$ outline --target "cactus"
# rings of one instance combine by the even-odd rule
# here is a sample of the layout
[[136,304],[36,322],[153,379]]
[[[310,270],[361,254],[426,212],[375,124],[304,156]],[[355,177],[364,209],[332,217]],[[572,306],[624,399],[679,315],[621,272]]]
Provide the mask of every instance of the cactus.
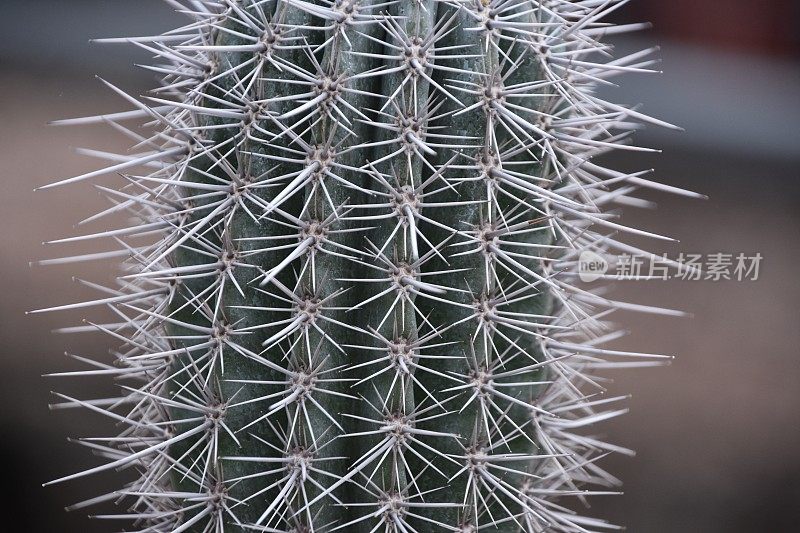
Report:
[[631,195],[640,188],[695,194],[603,167],[592,158],[613,149],[644,150],[627,142],[638,123],[673,126],[595,96],[593,87],[625,72],[652,72],[651,49],[612,60],[604,36],[638,29],[640,25],[612,26],[602,20],[624,0],[166,0],[191,18],[187,25],[159,36],[121,39],[153,53],[162,83],[152,94],[136,99],[105,80],[134,110],[60,122],[66,124],[108,123],[135,143],[133,154],[90,153],[111,160],[107,168],[51,184],[56,186],[116,173],[125,179],[118,188],[97,185],[113,205],[89,220],[126,213],[131,224],[54,242],[97,239],[112,243],[106,257],[126,257],[117,287],[86,284],[102,293],[99,299],[47,310],[103,306],[114,316],[109,323],[72,327],[68,331],[103,331],[122,344],[110,360],[77,357],[90,368],[69,374],[113,376],[120,386],[116,396],[92,401],[62,395],[57,407],[84,407],[121,425],[119,436],[79,441],[106,462],[53,483],[111,470],[129,472],[126,487],[72,507],[116,501],[121,513],[101,517],[131,519],[136,531],[395,532],[587,532],[613,526],[571,510],[589,495],[613,490],[619,481],[596,463],[605,453],[630,451],[584,433],[589,424],[622,414],[594,376],[599,368],[660,362],[664,356],[608,350],[602,346],[621,335],[607,317],[616,308],[673,314],[670,310],[615,301],[577,279],[580,255],[639,251],[616,238],[623,233],[668,238],[617,223],[607,206],[642,203]]

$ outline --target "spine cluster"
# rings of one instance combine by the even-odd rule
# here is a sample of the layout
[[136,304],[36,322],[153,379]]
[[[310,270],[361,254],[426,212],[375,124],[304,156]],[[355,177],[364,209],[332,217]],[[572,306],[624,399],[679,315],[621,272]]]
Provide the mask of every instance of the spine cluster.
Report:
[[611,491],[618,481],[597,463],[606,453],[628,451],[587,434],[587,426],[625,412],[603,393],[597,369],[658,363],[664,356],[603,348],[622,334],[607,319],[617,308],[670,314],[674,311],[610,300],[604,292],[578,283],[580,254],[645,253],[618,240],[623,233],[665,238],[615,222],[614,206],[647,204],[633,196],[641,187],[697,195],[599,165],[593,158],[613,149],[644,150],[629,143],[630,134],[641,122],[671,126],[595,96],[594,87],[627,72],[651,72],[650,49],[616,59],[602,37],[640,28],[603,23],[625,0],[166,0],[191,19],[185,26],[159,36],[122,39],[151,53],[162,84],[149,95],[136,99],[106,81],[134,110],[61,122],[73,124],[107,123],[134,142],[131,154],[92,153],[111,160],[108,167],[51,186],[121,174],[120,187],[99,186],[113,204],[87,222],[126,212],[131,225],[56,241],[103,239],[112,250],[99,256],[126,258],[116,287],[96,286],[101,298],[48,310],[103,306],[113,319],[68,330],[105,332],[121,344],[110,359],[78,357],[89,368],[71,374],[111,376],[120,384],[118,396],[86,400],[63,396],[57,407],[83,407],[119,423],[119,435],[78,441],[105,460],[100,466],[56,480],[65,481],[104,471],[125,469],[133,480],[123,488],[74,507],[115,501],[120,513],[100,516],[128,520],[141,532],[512,532],[589,532],[613,526],[577,512],[588,495]]

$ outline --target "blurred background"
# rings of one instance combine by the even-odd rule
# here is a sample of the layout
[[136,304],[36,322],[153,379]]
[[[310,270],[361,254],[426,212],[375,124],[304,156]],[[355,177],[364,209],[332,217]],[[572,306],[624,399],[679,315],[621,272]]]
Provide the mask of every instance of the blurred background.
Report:
[[[620,154],[605,160],[626,172],[655,167],[655,180],[709,194],[706,201],[647,194],[660,205],[657,212],[628,209],[622,222],[679,238],[682,242],[662,249],[640,242],[655,252],[763,254],[758,281],[682,281],[618,282],[616,298],[683,309],[694,314],[691,318],[618,315],[631,331],[616,347],[677,355],[669,367],[615,372],[608,384],[608,395],[632,393],[628,415],[597,428],[611,441],[637,450],[636,457],[609,457],[603,464],[625,481],[624,495],[595,498],[591,512],[636,532],[777,533],[798,531],[800,512],[800,272],[800,62],[800,2],[792,0],[661,1],[637,0],[619,11],[619,22],[651,20],[654,29],[615,41],[620,52],[660,44],[664,74],[625,78],[621,87],[605,90],[603,95],[623,104],[642,103],[644,112],[687,128],[684,134],[648,128],[637,137],[639,144],[663,149],[663,154]],[[0,211],[5,214],[0,230],[0,381],[0,418],[4,523],[20,523],[14,531],[110,532],[119,526],[86,519],[83,512],[65,513],[62,507],[116,486],[112,474],[42,489],[41,482],[96,464],[88,453],[66,440],[68,436],[94,436],[109,431],[105,421],[91,415],[48,411],[52,388],[87,398],[109,385],[98,379],[58,381],[41,374],[76,369],[62,352],[90,355],[106,353],[109,341],[93,335],[62,336],[49,333],[50,329],[79,323],[86,313],[25,316],[24,311],[88,297],[70,276],[105,282],[114,276],[113,262],[30,268],[28,262],[93,250],[39,244],[46,240],[75,234],[75,222],[107,205],[89,185],[32,193],[33,187],[97,168],[98,162],[73,153],[75,146],[124,151],[127,144],[102,127],[53,128],[45,125],[51,120],[127,109],[127,105],[93,78],[96,73],[135,94],[142,94],[155,83],[151,75],[131,65],[149,59],[126,45],[89,45],[89,38],[153,34],[172,27],[182,20],[159,0],[3,0],[0,20]]]

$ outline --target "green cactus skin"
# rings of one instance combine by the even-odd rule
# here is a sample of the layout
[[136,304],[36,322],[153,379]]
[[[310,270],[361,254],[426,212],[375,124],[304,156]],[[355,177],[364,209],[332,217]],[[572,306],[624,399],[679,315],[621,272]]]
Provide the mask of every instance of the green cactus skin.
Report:
[[[671,125],[595,97],[593,85],[624,72],[650,72],[647,51],[609,61],[602,36],[639,28],[608,26],[601,18],[626,2],[619,0],[335,0],[167,0],[191,18],[189,25],[164,35],[133,41],[155,54],[163,85],[143,102],[108,84],[136,108],[131,112],[61,122],[75,124],[105,122],[134,139],[139,154],[115,158],[111,167],[52,185],[125,172],[126,186],[105,190],[115,205],[98,216],[125,210],[136,220],[131,226],[63,240],[107,238],[130,254],[117,288],[96,287],[111,296],[49,310],[101,305],[113,311],[113,323],[71,330],[101,329],[123,343],[113,365],[94,363],[94,370],[117,377],[120,396],[91,403],[65,396],[61,406],[83,406],[123,424],[119,438],[86,443],[107,462],[55,482],[125,467],[134,479],[124,489],[73,507],[118,500],[137,531],[190,532],[588,532],[613,526],[570,511],[569,500],[607,490],[618,482],[595,462],[604,453],[628,450],[582,434],[583,427],[625,411],[606,407],[593,369],[638,356],[657,363],[663,356],[607,350],[601,345],[620,336],[606,318],[610,310],[635,307],[610,300],[577,279],[579,255],[632,249],[616,240],[617,232],[663,237],[617,224],[602,210],[643,186],[698,196],[599,166],[589,159],[615,148],[640,149],[625,142],[635,121]],[[141,118],[154,130],[149,138],[123,124]],[[671,314],[670,310],[636,305],[636,309]]]

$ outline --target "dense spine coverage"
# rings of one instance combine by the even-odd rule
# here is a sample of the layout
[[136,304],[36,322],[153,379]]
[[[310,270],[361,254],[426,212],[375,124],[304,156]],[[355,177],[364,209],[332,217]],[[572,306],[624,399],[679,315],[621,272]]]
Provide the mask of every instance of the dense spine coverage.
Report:
[[[112,363],[79,358],[94,368],[72,374],[115,376],[120,395],[95,401],[65,397],[59,407],[85,407],[122,425],[119,437],[80,440],[107,462],[56,482],[107,470],[127,469],[133,480],[125,488],[75,506],[114,501],[132,522],[136,531],[396,532],[457,531],[586,532],[613,526],[571,510],[587,496],[618,484],[596,461],[607,453],[628,451],[584,433],[588,424],[621,414],[594,377],[597,368],[658,362],[663,356],[615,351],[601,347],[621,335],[606,319],[617,308],[670,314],[674,311],[618,302],[578,283],[578,260],[582,253],[642,252],[617,240],[618,232],[666,238],[621,225],[604,209],[613,204],[643,205],[632,193],[642,187],[692,194],[596,164],[592,158],[614,148],[639,149],[626,141],[638,122],[670,125],[595,96],[592,87],[624,72],[649,72],[651,49],[613,60],[601,37],[640,28],[605,24],[602,18],[626,2],[621,0],[276,0],[167,0],[191,19],[186,26],[156,37],[123,39],[152,53],[164,82],[153,94],[137,100],[105,81],[135,108],[123,113],[63,121],[71,124],[108,123],[135,141],[134,155],[93,154],[109,158],[113,165],[53,186],[120,172],[126,181],[119,189],[103,187],[114,205],[90,220],[125,211],[132,216],[131,226],[61,240],[108,239],[127,260],[117,287],[94,286],[104,297],[48,310],[105,305],[114,320],[69,331],[101,330],[123,343]],[[154,131],[149,137],[125,124],[138,118]]]

